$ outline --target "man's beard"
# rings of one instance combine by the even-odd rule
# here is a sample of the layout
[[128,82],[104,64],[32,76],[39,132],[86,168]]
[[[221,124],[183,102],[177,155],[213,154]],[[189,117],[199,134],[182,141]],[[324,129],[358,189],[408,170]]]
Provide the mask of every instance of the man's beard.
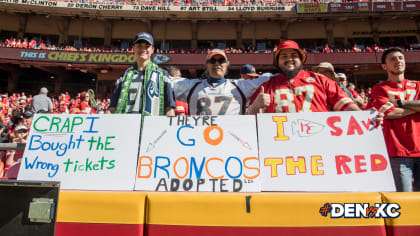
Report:
[[279,72],[285,76],[288,80],[292,79],[303,69],[303,65],[301,65],[301,66],[293,70],[289,71],[284,71],[280,68],[278,68]]

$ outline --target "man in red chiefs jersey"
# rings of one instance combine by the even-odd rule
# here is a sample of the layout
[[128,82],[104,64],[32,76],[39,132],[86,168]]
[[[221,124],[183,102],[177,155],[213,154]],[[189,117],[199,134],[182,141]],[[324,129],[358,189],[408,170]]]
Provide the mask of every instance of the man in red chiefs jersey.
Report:
[[379,111],[384,113],[385,117],[383,130],[388,153],[390,157],[391,165],[397,190],[407,192],[416,191],[420,191],[420,92],[420,82],[407,80],[404,76],[405,66],[405,62],[403,50],[399,48],[390,48],[383,53],[381,64],[382,68],[387,72],[388,79],[374,86],[372,90],[372,96],[373,104]]
[[336,82],[329,79],[325,76],[309,71],[303,71],[303,64],[306,59],[306,53],[300,49],[297,43],[291,40],[287,40],[280,43],[277,50],[274,55],[274,65],[278,68],[279,73],[274,75],[257,90],[252,97],[251,104],[248,108],[248,114],[254,114],[264,110],[268,113],[295,112],[307,111],[318,112],[325,112],[333,110],[340,111],[345,111],[360,110],[358,106],[349,98]]

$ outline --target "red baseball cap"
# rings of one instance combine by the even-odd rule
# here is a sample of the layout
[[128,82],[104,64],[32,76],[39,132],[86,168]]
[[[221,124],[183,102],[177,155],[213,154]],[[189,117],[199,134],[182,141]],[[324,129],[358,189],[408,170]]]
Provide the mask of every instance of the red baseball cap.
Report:
[[286,40],[279,43],[278,47],[277,45],[277,50],[274,55],[273,65],[278,66],[278,58],[280,53],[282,49],[293,49],[297,51],[300,55],[301,59],[303,63],[306,61],[306,53],[302,50],[300,49],[298,44],[294,41],[290,40]]

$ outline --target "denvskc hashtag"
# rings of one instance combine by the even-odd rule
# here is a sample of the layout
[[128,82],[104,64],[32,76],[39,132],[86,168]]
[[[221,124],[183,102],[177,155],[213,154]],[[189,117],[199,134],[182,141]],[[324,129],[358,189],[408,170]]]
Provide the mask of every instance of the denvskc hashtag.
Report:
[[319,211],[322,216],[327,217],[328,213],[330,213],[330,217],[334,219],[343,218],[349,219],[352,218],[366,218],[364,219],[373,218],[396,218],[400,216],[401,212],[398,212],[402,209],[398,203],[376,203],[372,204],[366,203],[325,203],[320,209]]
[[331,212],[331,208],[332,209],[329,203],[325,203],[324,206],[321,207],[319,211],[322,216],[327,217],[328,213]]

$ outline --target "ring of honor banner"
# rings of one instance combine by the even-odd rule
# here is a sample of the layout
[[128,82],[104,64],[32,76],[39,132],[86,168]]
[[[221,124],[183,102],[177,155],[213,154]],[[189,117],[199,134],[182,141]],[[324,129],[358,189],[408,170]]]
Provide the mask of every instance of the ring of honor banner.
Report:
[[257,119],[258,123],[258,137],[260,154],[261,186],[261,191],[347,191],[362,192],[395,191],[394,181],[392,175],[391,168],[381,128],[376,126],[372,122],[376,114],[371,114],[368,110],[358,112],[326,112],[263,114],[258,114]]
[[138,164],[137,176],[135,186],[135,190],[156,191],[239,192],[260,192],[258,151],[255,116],[188,116],[166,117],[145,117]]
[[141,115],[77,115],[55,114],[36,114],[33,120],[19,172],[18,180],[38,180],[61,181],[60,188],[65,189],[96,190],[133,190],[135,177],[140,131]]

